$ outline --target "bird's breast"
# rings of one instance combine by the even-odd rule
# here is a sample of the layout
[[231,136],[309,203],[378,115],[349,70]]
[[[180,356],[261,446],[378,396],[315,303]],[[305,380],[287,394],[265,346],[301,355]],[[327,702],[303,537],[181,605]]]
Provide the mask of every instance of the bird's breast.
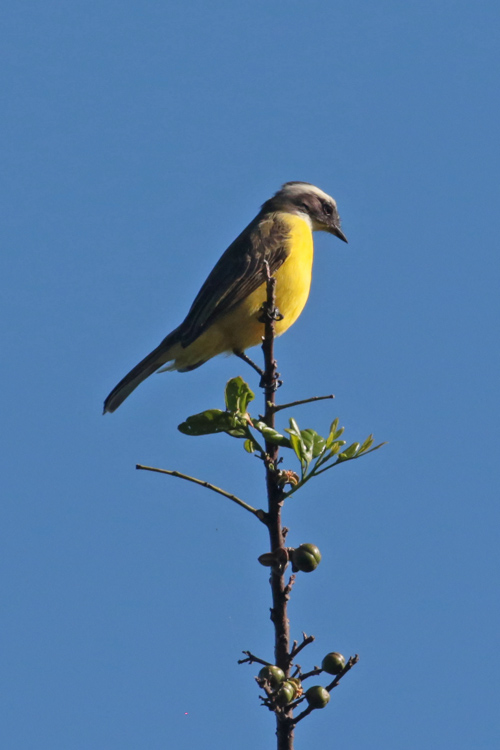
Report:
[[[313,255],[313,243],[311,227],[308,221],[298,216],[280,212],[277,216],[282,224],[286,224],[289,231],[285,242],[287,257],[275,274],[276,282],[276,305],[283,318],[276,323],[275,330],[277,335],[284,333],[299,317],[308,299],[311,282]],[[267,297],[266,285],[262,284],[227,316],[217,323],[225,329],[225,333],[231,340],[231,349],[244,350],[261,343],[263,332],[263,325],[259,321],[260,309]]]
[[[276,273],[276,304],[284,318],[276,324],[276,331],[278,335],[282,333],[295,322],[301,313],[308,299],[311,284],[313,255],[313,242],[310,224],[299,216],[288,214],[283,214],[279,217],[288,225],[290,233],[287,242],[288,257]],[[266,295],[264,286],[263,293],[264,299]]]

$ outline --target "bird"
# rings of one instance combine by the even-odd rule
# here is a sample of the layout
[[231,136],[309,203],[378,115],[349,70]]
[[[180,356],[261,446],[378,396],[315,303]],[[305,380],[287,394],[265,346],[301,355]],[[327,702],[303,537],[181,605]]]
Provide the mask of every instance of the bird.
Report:
[[122,379],[105,399],[103,413],[114,412],[139,384],[156,371],[192,371],[220,353],[233,353],[251,363],[244,351],[262,343],[264,328],[261,309],[267,298],[266,265],[276,280],[275,301],[281,317],[275,324],[275,335],[281,335],[295,322],[303,310],[310,292],[313,258],[313,231],[327,231],[346,243],[335,199],[308,182],[292,181],[284,184],[261,208],[258,214],[225,251],[210,273],[195,299],[184,321]]

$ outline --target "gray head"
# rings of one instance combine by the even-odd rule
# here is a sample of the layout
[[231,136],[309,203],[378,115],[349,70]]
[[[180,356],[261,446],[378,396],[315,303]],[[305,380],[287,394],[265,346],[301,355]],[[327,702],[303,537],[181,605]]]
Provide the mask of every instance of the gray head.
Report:
[[310,221],[314,231],[326,231],[347,242],[346,238],[340,228],[341,224],[335,200],[317,187],[309,183],[303,182],[286,182],[277,193],[262,206],[263,212],[278,211],[284,211],[307,216]]

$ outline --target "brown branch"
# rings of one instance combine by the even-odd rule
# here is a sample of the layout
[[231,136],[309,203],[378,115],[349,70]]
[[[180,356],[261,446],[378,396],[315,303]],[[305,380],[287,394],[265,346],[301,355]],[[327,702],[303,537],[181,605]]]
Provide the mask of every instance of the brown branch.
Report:
[[239,358],[251,367],[262,377],[263,375],[263,370],[247,355],[243,352],[235,351],[234,349],[233,354]]
[[248,664],[255,663],[259,663],[265,666],[270,666],[271,663],[253,655],[250,651],[243,651],[242,653],[246,654],[248,658],[238,660],[237,664],[250,663]]
[[313,670],[311,670],[308,672],[299,674],[299,678],[302,681],[312,676],[318,675],[323,672],[322,668],[318,667],[315,666]]
[[[269,267],[266,261],[266,275],[267,299],[263,307],[263,314],[261,319],[264,324],[264,334],[262,347],[264,358],[264,372],[261,381],[265,397],[265,408],[264,421],[271,428],[275,429],[275,395],[279,384],[276,361],[274,355],[275,322],[281,318],[276,306],[276,281],[271,275]],[[290,665],[289,648],[290,644],[289,623],[287,613],[287,602],[289,595],[289,590],[285,584],[284,571],[272,568],[270,578],[272,597],[271,619],[275,629],[275,664],[284,671],[286,677],[290,676]],[[266,481],[268,500],[267,524],[269,533],[271,551],[285,548],[285,538],[282,527],[281,512],[284,494],[279,482],[280,475],[278,470],[279,446],[266,441],[265,452]],[[288,706],[276,714],[277,750],[293,750],[293,711]]]
[[136,470],[145,470],[172,476],[192,482],[211,490],[231,500],[256,516],[260,520],[265,523],[266,513],[261,509],[258,510],[249,505],[236,496],[206,481],[198,479],[174,470],[168,470],[152,467],[136,464]]
[[315,636],[307,636],[306,633],[303,633],[303,640],[300,645],[296,646],[296,640],[294,643],[294,647],[290,654],[290,662],[294,659],[300,651],[315,640]]
[[[275,322],[281,318],[276,306],[276,281],[271,275],[268,263],[265,262],[267,298],[262,308],[262,315],[259,319],[264,325],[263,345],[264,367],[260,382],[265,398],[265,412],[262,418],[269,428],[275,429],[275,414],[284,409],[307,403],[335,398],[333,395],[314,397],[280,405],[276,405],[276,391],[281,383],[274,354]],[[270,571],[270,581],[272,596],[271,618],[275,634],[274,662],[285,674],[287,678],[291,676],[293,660],[305,647],[314,641],[314,636],[308,636],[304,632],[301,644],[294,641],[291,649],[287,605],[295,578],[293,574],[285,585],[285,565],[272,565]],[[283,552],[286,556],[285,539],[287,530],[282,526],[281,511],[286,494],[283,490],[282,476],[279,470],[279,446],[266,441],[263,459],[265,463],[268,510],[264,521],[268,528],[271,554],[276,556]],[[310,705],[294,719],[293,710],[305,700],[305,696],[279,709],[275,702],[274,693],[266,682],[256,678],[267,697],[259,696],[263,704],[275,713],[276,721],[277,750],[293,750],[294,726],[314,710]],[[357,662],[357,656],[350,659],[341,674],[335,678],[327,690],[335,688],[341,678]],[[237,663],[250,663],[255,662],[265,665],[270,664],[248,651],[244,651],[247,657]],[[321,673],[319,666],[301,676],[301,666],[293,668],[293,673],[303,679]],[[258,371],[258,367],[249,362]]]
[[303,694],[300,698],[294,701],[290,705],[290,706],[292,709],[293,710],[305,700],[305,696]]
[[274,405],[270,406],[272,412],[276,413],[282,410],[296,406],[314,402],[318,401],[332,399],[336,397],[333,393],[329,395],[321,396],[317,396],[301,400],[295,401],[285,404],[278,405]]
[[309,706],[306,709],[296,717],[290,721],[294,725],[295,725],[300,721],[310,714],[314,709],[313,707]]
[[294,584],[296,580],[296,576],[294,574],[290,576],[288,583],[285,587],[284,593],[287,598],[289,599],[290,593]]

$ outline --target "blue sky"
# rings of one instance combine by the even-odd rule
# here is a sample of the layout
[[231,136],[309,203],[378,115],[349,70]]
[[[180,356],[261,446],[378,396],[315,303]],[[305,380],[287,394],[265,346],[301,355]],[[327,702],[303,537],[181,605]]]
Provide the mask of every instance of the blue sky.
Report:
[[265,502],[261,466],[226,436],[193,439],[179,434],[175,426],[191,413],[221,405],[228,378],[241,374],[256,388],[254,374],[233,358],[218,358],[193,373],[153,376],[114,415],[101,416],[102,400],[121,377],[180,322],[213,263],[280,184],[291,179],[313,182],[337,199],[349,245],[318,235],[311,298],[301,319],[276,345],[285,401],[334,391],[336,401],[294,410],[300,425],[324,431],[336,415],[353,441],[373,432],[386,448],[323,476],[289,501],[285,511],[290,543],[314,542],[324,557],[316,573],[298,578],[290,608],[293,638],[305,631],[317,637],[300,662],[310,668],[332,649],[362,658],[322,710],[298,726],[296,746],[360,748],[498,748],[499,738],[498,466],[499,286],[498,233],[499,5],[493,2],[261,2],[46,2],[13,3],[2,12],[2,191],[1,318],[3,322],[2,573],[2,746],[14,750],[112,750],[274,747],[273,717],[259,707],[253,668],[235,664],[243,649],[272,658],[267,572],[255,560],[268,546],[264,527],[238,507],[187,483],[133,470],[137,462],[185,471],[220,485],[258,506]]

